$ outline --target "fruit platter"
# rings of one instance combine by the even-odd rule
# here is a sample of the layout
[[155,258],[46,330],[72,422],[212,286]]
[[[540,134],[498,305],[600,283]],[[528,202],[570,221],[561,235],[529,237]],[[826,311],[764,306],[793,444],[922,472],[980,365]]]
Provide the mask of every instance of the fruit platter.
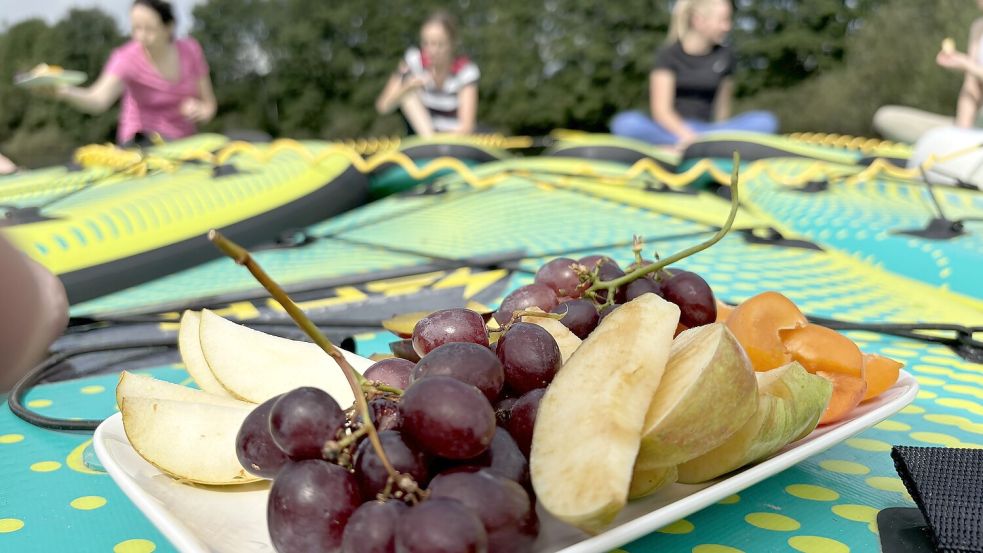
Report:
[[372,361],[334,348],[244,250],[214,232],[210,238],[261,282],[315,343],[292,341],[247,328],[207,310],[184,312],[178,332],[181,357],[198,390],[124,372],[116,389],[119,412],[98,428],[93,443],[100,460],[122,489],[181,551],[403,551],[605,551],[662,527],[783,470],[891,416],[913,400],[918,386],[895,359],[865,353],[845,335],[809,321],[781,291],[764,292],[734,306],[722,304],[701,276],[670,265],[711,246],[727,232],[735,211],[727,224],[708,241],[665,258],[644,259],[640,240],[634,243],[635,262],[623,269],[606,256],[552,259],[539,268],[534,283],[514,289],[496,309],[456,308],[394,316],[386,327],[402,339],[392,344],[393,356]]

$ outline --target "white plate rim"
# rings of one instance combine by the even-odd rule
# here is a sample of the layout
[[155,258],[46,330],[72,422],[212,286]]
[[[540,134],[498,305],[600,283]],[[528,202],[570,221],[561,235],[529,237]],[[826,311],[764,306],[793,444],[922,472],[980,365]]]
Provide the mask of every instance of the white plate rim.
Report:
[[39,86],[54,86],[62,84],[67,85],[78,85],[84,83],[88,78],[87,74],[81,71],[71,70],[64,70],[60,72],[37,75],[24,74],[15,77],[14,84],[19,87],[26,88],[31,88]]
[[[747,488],[808,458],[834,446],[871,427],[901,410],[915,399],[919,389],[917,381],[906,371],[902,370],[896,383],[888,391],[901,389],[899,395],[855,417],[819,430],[820,435],[807,437],[787,447],[769,459],[732,474],[693,493],[636,518],[613,527],[602,533],[563,548],[559,553],[603,553],[633,541]],[[122,425],[121,414],[117,412],[102,422],[93,435],[93,446],[97,456],[105,469],[124,493],[172,543],[181,553],[210,553],[210,549],[159,500],[133,480],[107,448],[108,439],[126,439]]]

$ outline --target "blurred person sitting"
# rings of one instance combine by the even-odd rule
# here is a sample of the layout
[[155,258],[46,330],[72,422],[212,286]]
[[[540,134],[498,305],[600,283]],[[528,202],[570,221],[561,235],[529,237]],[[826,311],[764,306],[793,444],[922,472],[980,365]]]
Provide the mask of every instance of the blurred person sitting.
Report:
[[148,135],[157,134],[166,139],[176,139],[196,134],[196,124],[210,121],[216,113],[217,105],[209,75],[209,68],[199,43],[193,38],[174,38],[175,21],[171,4],[163,0],[135,0],[130,12],[133,39],[113,51],[101,75],[93,85],[87,88],[63,86],[45,92],[83,111],[96,114],[104,112],[122,96],[120,119],[117,132],[117,142],[125,145],[141,134]]
[[437,133],[469,134],[475,132],[478,98],[478,82],[480,75],[477,65],[466,57],[455,54],[457,46],[457,28],[454,19],[445,12],[435,12],[423,23],[420,33],[420,47],[411,47],[406,51],[395,72],[391,76],[376,101],[376,110],[381,114],[388,114],[398,108],[414,134],[427,137]]
[[[936,63],[941,67],[964,74],[964,78],[957,101],[955,118],[910,107],[891,105],[880,107],[874,115],[873,123],[874,129],[886,139],[910,143],[914,143],[926,133],[934,129],[953,126],[968,129],[979,126],[978,119],[980,109],[983,105],[983,43],[983,18],[977,18],[970,26],[968,46],[968,52],[964,53],[958,51],[950,38],[943,42],[943,46],[936,56]],[[983,11],[983,0],[977,0],[977,6]]]
[[611,133],[656,144],[675,145],[682,149],[702,133],[723,130],[736,130],[775,133],[778,127],[777,119],[770,112],[754,111],[731,117],[734,86],[732,75],[735,68],[735,58],[732,48],[724,44],[732,25],[732,7],[729,0],[676,0],[667,42],[657,53],[655,63],[649,79],[649,95],[651,118],[639,110],[619,113],[611,121]]

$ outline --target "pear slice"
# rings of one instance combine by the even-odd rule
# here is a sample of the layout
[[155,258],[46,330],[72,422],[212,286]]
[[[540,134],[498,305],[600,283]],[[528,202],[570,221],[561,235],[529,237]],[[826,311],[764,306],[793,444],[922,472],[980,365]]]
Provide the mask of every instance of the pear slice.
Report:
[[[522,322],[532,323],[542,327],[554,338],[560,350],[562,362],[564,365],[581,344],[582,340],[558,320],[548,317],[543,317],[531,315],[526,315],[521,318]],[[543,312],[539,307],[529,307],[527,311],[536,311]]]
[[146,397],[125,397],[121,407],[123,426],[129,441],[138,454],[163,472],[175,478],[201,484],[216,485],[229,485],[253,482],[261,479],[246,471],[239,463],[236,453],[236,437],[244,419],[251,411],[251,407],[227,406],[202,403],[192,403]]
[[731,332],[721,322],[685,330],[674,339],[665,372],[647,413],[638,464],[650,468],[672,466],[699,456],[723,443],[747,422],[757,408],[757,385],[754,371],[747,356]]
[[646,413],[663,374],[679,316],[678,307],[648,292],[621,306],[609,314],[575,352],[547,389],[539,405],[531,448],[530,471],[534,488],[540,502],[552,515],[587,532],[597,533],[609,524],[626,503]]
[[[275,396],[303,386],[317,387],[327,392],[345,409],[354,402],[353,393],[343,372],[328,354],[315,344],[291,340],[266,334],[227,320],[207,310],[201,312],[199,335],[202,353],[213,374],[223,387],[234,396],[248,402],[261,403]],[[362,372],[373,364],[371,360],[343,351],[345,357],[357,371]]]
[[234,396],[227,391],[214,376],[205,359],[202,352],[199,338],[200,318],[200,312],[185,310],[181,318],[178,335],[178,343],[180,355],[187,371],[201,389],[212,394],[233,398]]
[[128,398],[139,397],[146,397],[193,403],[203,403],[235,407],[253,408],[254,404],[237,400],[226,395],[221,396],[185,386],[161,380],[148,376],[122,371],[116,389],[116,396],[117,406],[121,407],[124,400]]
[[759,391],[757,411],[743,426],[724,443],[705,454],[677,466],[679,483],[697,483],[709,480],[770,456],[789,443],[805,436],[815,428],[832,394],[832,385],[824,378],[809,373],[797,361],[769,371],[756,373]]

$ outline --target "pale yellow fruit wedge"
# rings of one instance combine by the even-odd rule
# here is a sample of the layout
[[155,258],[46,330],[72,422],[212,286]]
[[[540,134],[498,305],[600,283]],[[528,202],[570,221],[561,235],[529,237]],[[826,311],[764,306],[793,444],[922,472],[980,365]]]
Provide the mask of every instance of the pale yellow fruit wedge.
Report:
[[608,315],[575,352],[547,389],[539,405],[531,448],[530,467],[533,486],[540,502],[552,515],[587,532],[597,533],[609,524],[626,503],[646,413],[663,374],[679,316],[679,308],[649,292],[621,306]]
[[666,370],[647,413],[638,464],[649,468],[671,466],[693,459],[722,444],[748,421],[758,406],[755,373],[747,356],[731,332],[721,322],[685,330],[674,339]]
[[[547,317],[543,317],[527,315],[522,317],[522,322],[532,323],[542,327],[553,337],[559,348],[561,355],[562,363],[566,363],[576,350],[582,343],[581,339],[558,320]],[[538,307],[530,307],[528,311],[536,311],[543,312]]]
[[636,465],[634,469],[629,491],[629,499],[634,500],[650,495],[676,482],[678,478],[678,471],[675,466],[663,467],[658,467],[647,469],[642,468]]
[[[202,353],[215,378],[234,396],[248,402],[261,403],[268,399],[299,387],[308,386],[320,388],[332,396],[343,409],[353,404],[354,397],[349,384],[342,371],[330,356],[314,344],[269,335],[229,321],[205,309],[201,314],[199,334]],[[371,366],[372,361],[343,350],[345,357],[359,373]]]
[[757,411],[741,428],[724,443],[703,455],[677,466],[679,483],[697,483],[712,479],[770,456],[786,445],[806,435],[814,429],[831,396],[832,386],[826,379],[810,374],[796,362],[762,373],[757,373],[759,390]]
[[165,473],[175,478],[201,484],[216,485],[232,485],[256,481],[260,478],[249,473],[240,465],[236,453],[236,437],[244,419],[251,411],[251,407],[237,407],[159,399],[147,397],[126,397],[121,406],[123,426],[128,439],[139,455]]
[[178,335],[178,343],[180,355],[188,373],[193,379],[200,389],[213,394],[231,398],[235,397],[225,389],[214,376],[202,353],[199,336],[200,320],[200,313],[195,311],[187,310],[182,315]]
[[254,404],[237,400],[226,395],[218,395],[181,385],[161,380],[148,376],[122,371],[116,390],[117,406],[121,407],[124,400],[128,398],[145,397],[193,403],[202,403],[235,407],[252,408]]

